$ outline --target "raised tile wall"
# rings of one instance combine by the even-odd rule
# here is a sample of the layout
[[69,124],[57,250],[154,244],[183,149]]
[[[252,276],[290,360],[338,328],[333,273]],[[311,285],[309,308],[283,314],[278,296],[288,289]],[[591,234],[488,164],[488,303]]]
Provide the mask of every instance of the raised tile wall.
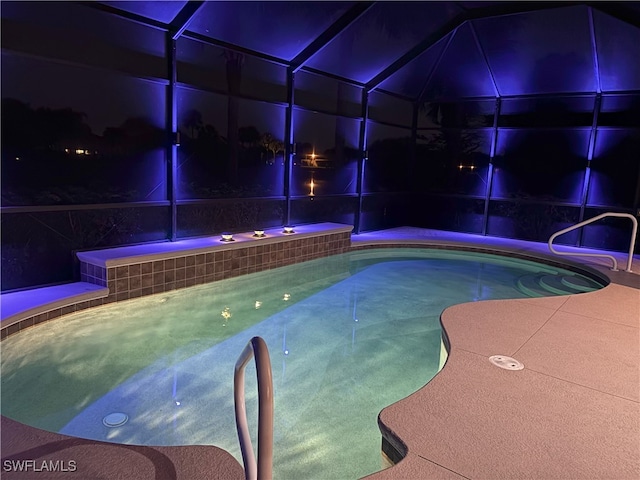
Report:
[[227,250],[221,250],[189,255],[177,255],[171,258],[106,268],[81,261],[81,280],[110,288],[109,293],[102,303],[110,303],[225,279],[302,262],[322,257],[343,253],[349,250],[351,243],[351,232],[342,232],[297,239],[289,239],[275,243],[255,245]]
[[55,308],[48,311],[27,317],[0,329],[0,340],[3,340],[9,336],[20,331],[43,322],[57,318],[78,311],[102,305],[105,300],[98,298],[68,305],[60,308]]
[[139,262],[113,267],[104,267],[81,261],[81,281],[108,287],[110,293],[106,297],[83,301],[28,317],[0,329],[0,339],[3,340],[12,334],[29,327],[73,312],[110,303],[220,280],[347,252],[351,246],[351,235],[350,231],[299,238],[287,238],[274,243],[266,243],[259,245],[249,244],[245,247],[240,245],[233,249],[222,250],[220,246],[212,248],[210,252],[191,254],[176,253],[170,258],[159,260]]

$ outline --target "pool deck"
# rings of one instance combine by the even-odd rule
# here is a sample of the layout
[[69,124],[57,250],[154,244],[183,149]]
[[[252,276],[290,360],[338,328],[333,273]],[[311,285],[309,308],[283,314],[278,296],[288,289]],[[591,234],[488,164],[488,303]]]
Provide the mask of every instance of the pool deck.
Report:
[[[610,260],[590,257],[569,257],[571,263],[584,265],[609,277],[613,282],[601,290],[577,295],[528,299],[484,301],[453,306],[443,312],[442,321],[450,343],[450,355],[444,368],[428,385],[406,398],[382,410],[378,420],[387,442],[405,457],[393,467],[368,476],[366,480],[409,479],[559,479],[638,480],[640,470],[640,256],[633,257],[632,273],[610,271]],[[171,479],[197,480],[201,478],[231,479],[244,478],[241,465],[229,454],[215,447],[138,447],[83,440],[34,429],[2,417],[2,479],[46,478]],[[408,244],[437,246],[457,244],[552,259],[546,244],[413,228],[400,228],[351,236],[353,246]],[[43,460],[77,463],[75,472],[7,472],[5,460],[33,459],[39,466]],[[523,363],[525,369],[514,371],[501,369],[488,362],[491,355],[507,355]],[[627,255],[606,251],[617,258],[621,270],[625,268]],[[561,250],[587,251],[559,246]]]
[[[612,283],[598,291],[576,295],[512,300],[495,300],[457,305],[446,309],[441,318],[450,342],[450,355],[442,371],[424,388],[380,412],[379,423],[396,448],[406,455],[396,466],[369,476],[366,480],[409,479],[567,479],[631,480],[640,477],[640,259],[635,255],[631,273],[610,271],[610,260],[598,258],[573,258],[611,277]],[[549,257],[546,244],[414,229],[396,229],[355,236],[353,242],[399,242],[437,244],[462,243]],[[488,361],[491,355],[506,355],[524,363],[524,369],[516,371],[500,369]],[[626,264],[626,255],[614,254],[623,269]]]

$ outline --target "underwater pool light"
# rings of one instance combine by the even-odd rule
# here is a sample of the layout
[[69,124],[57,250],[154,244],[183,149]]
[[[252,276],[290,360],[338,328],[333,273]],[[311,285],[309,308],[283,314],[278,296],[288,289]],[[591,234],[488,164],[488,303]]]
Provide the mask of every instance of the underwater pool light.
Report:
[[107,427],[117,427],[123,425],[127,422],[129,417],[124,413],[118,412],[108,414],[108,415],[103,418],[103,424]]

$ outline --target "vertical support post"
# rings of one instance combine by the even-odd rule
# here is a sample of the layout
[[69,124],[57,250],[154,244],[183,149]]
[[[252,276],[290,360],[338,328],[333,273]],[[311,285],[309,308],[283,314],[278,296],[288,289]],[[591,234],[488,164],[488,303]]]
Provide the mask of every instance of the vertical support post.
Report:
[[490,153],[489,164],[487,173],[487,177],[484,209],[483,218],[482,235],[487,235],[489,211],[489,207],[491,196],[493,183],[494,167],[493,161],[495,156],[498,133],[498,122],[501,109],[501,99],[498,95],[495,102],[495,106],[493,124],[493,129],[490,148]]
[[357,184],[356,188],[358,197],[357,208],[355,218],[354,233],[359,234],[361,230],[362,211],[365,169],[368,155],[367,150],[367,133],[368,111],[369,92],[363,87],[361,99],[361,120],[359,136],[359,147],[360,157],[358,161]]
[[412,112],[411,137],[411,146],[409,164],[408,178],[410,185],[409,184],[411,193],[415,192],[414,177],[415,167],[417,159],[417,130],[418,126],[419,106],[419,102],[414,102]]
[[[589,187],[591,174],[591,163],[594,154],[597,131],[598,119],[601,106],[602,97],[601,93],[597,93],[595,98],[594,105],[592,125],[590,135],[587,156],[587,162],[581,195],[580,205],[579,222],[582,222],[584,219],[586,207],[588,200]],[[578,236],[578,246],[582,246],[584,229],[580,229]]]
[[287,105],[285,113],[285,130],[284,134],[285,142],[285,149],[284,156],[285,160],[284,171],[284,192],[286,205],[285,208],[285,225],[291,224],[291,185],[293,158],[294,154],[292,146],[294,141],[293,128],[294,85],[295,75],[293,68],[289,67],[287,71],[286,88],[287,86]]
[[166,57],[168,61],[168,76],[169,82],[167,87],[166,110],[166,128],[168,131],[167,154],[167,196],[170,203],[170,229],[169,236],[171,241],[176,241],[177,237],[177,166],[178,160],[176,140],[175,137],[178,130],[178,123],[176,109],[176,86],[177,78],[176,41],[170,30],[166,34]]
[[[589,191],[589,187],[591,176],[591,163],[594,154],[599,114],[601,109],[602,95],[599,62],[595,32],[595,25],[593,15],[593,8],[589,6],[587,10],[589,18],[591,48],[591,52],[593,60],[594,74],[596,81],[596,97],[594,103],[592,122],[588,148],[587,157],[587,165],[586,165],[580,202],[579,223],[584,220]],[[584,228],[580,228],[578,234],[577,246],[583,246]]]

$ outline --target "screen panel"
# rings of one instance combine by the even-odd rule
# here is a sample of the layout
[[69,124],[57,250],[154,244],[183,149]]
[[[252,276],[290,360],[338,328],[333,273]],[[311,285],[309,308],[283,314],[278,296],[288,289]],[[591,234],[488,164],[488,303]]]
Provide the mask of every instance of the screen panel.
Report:
[[614,18],[594,8],[593,13],[601,86],[603,92],[610,92],[640,89],[640,62],[636,59],[640,58],[640,29],[620,20]]
[[353,86],[337,80],[303,71],[300,71],[295,74],[294,86],[295,86],[294,97],[294,104],[308,109],[354,117],[361,117],[361,104],[362,92],[361,88]]
[[414,214],[413,225],[419,226],[425,228],[468,233],[481,234],[483,228],[484,206],[484,200],[479,199],[423,194],[418,197],[418,202],[423,208],[415,209]]
[[179,37],[176,43],[177,75],[178,82],[205,90],[223,93],[231,92],[236,95],[275,102],[286,102],[286,67],[249,55],[183,37]]
[[[628,253],[630,245],[632,226],[630,219],[613,217],[607,217],[583,227],[583,233],[581,245],[590,248],[623,252]],[[591,218],[611,210],[608,209],[598,208],[587,208],[585,211],[585,219]],[[619,261],[619,270],[626,268],[625,264]],[[639,242],[637,238],[635,249],[637,251]]]
[[192,31],[233,44],[287,60],[291,60],[342,15],[354,2],[329,2],[307,1],[303,2],[257,1],[248,1],[234,2],[226,1],[224,2],[205,2],[188,27]]
[[557,96],[545,97],[513,98],[506,98],[501,100],[500,114],[498,124],[502,127],[584,127],[592,127],[596,97],[592,96],[573,96],[561,97]]
[[456,30],[451,41],[427,86],[425,92],[425,99],[458,99],[468,97],[495,97],[497,93],[491,73],[481,51],[477,47],[470,22],[467,22]]
[[[178,149],[178,190],[180,199],[199,198],[249,197],[281,196],[284,188],[284,108],[278,105],[233,97],[180,87],[177,91],[179,129],[181,133],[181,143]],[[236,133],[235,140],[230,142],[230,130]],[[236,144],[235,154],[229,147]]]
[[409,189],[410,179],[411,130],[387,126],[368,121],[368,158],[365,162],[364,169],[364,192],[392,192],[405,191]]
[[294,136],[296,144],[296,153],[292,169],[292,177],[291,192],[293,196],[304,195],[309,197],[338,194],[352,194],[356,192],[357,180],[357,162],[361,156],[358,150],[360,124],[360,120],[297,109],[294,113]]
[[374,91],[369,95],[368,106],[368,116],[370,120],[402,126],[411,127],[412,123],[413,109],[413,105],[411,102],[398,98],[389,95],[381,92]]
[[79,281],[79,265],[75,252],[82,250],[90,250],[104,247],[166,240],[168,238],[170,221],[170,206],[154,207],[115,208],[80,210],[65,210],[49,212],[5,213],[0,217],[0,233],[2,245],[1,277],[2,291],[64,282]]
[[165,85],[113,73],[55,63],[28,57],[2,54],[2,86],[2,171],[3,205],[90,204],[165,200],[167,196],[166,172]]
[[429,78],[433,71],[439,58],[447,43],[448,39],[451,34],[448,34],[422,53],[412,61],[394,73],[380,84],[380,88],[386,90],[402,95],[413,98],[417,100],[425,87]]
[[[489,206],[489,213],[487,223],[487,235],[533,241],[546,243],[552,234],[579,222],[580,209],[576,207],[547,204],[491,200]],[[579,232],[575,230],[559,237],[554,243],[566,245],[577,245]]]
[[551,202],[564,202],[579,203],[581,199],[589,140],[591,129],[499,129],[498,134],[492,192],[492,198],[509,198],[532,199]]
[[365,231],[380,230],[409,225],[414,225],[413,218],[415,207],[417,203],[416,196],[406,192],[401,193],[382,193],[368,194],[363,197],[360,221],[360,230]]
[[358,200],[356,196],[349,197],[341,196],[338,197],[296,198],[292,199],[291,206],[290,220],[293,225],[300,224],[306,224],[326,222],[331,222],[349,225],[355,225],[355,217],[358,206]]
[[418,132],[418,143],[416,147],[416,161],[412,176],[417,190],[422,191],[479,196],[486,196],[488,168],[490,148],[493,131],[489,129],[442,129],[440,130],[422,130]]
[[308,62],[309,66],[360,82],[366,83],[391,64],[428,35],[436,30],[461,11],[455,4],[448,2],[378,2],[359,18]]
[[458,101],[454,102],[433,100],[424,102],[419,108],[418,117],[418,128],[473,128],[492,127],[494,122],[494,115],[496,104],[495,98],[490,100],[478,100]]
[[587,204],[591,206],[608,206],[616,208],[632,208],[637,200],[640,177],[640,129],[611,128],[601,127],[597,129],[594,157],[591,163],[591,173],[588,193]]
[[284,224],[285,200],[281,199],[261,199],[243,198],[241,199],[224,199],[198,203],[178,205],[177,223],[178,237],[185,238],[219,234],[223,232],[251,232],[256,229],[266,229],[279,226]]
[[566,8],[557,8],[501,17],[487,18],[473,21],[481,44],[485,52],[501,96],[570,92],[595,92],[597,88],[591,42],[591,37],[587,7],[583,6],[570,6]]
[[598,120],[598,126],[627,127],[631,127],[640,128],[640,92],[635,94],[603,95]]

